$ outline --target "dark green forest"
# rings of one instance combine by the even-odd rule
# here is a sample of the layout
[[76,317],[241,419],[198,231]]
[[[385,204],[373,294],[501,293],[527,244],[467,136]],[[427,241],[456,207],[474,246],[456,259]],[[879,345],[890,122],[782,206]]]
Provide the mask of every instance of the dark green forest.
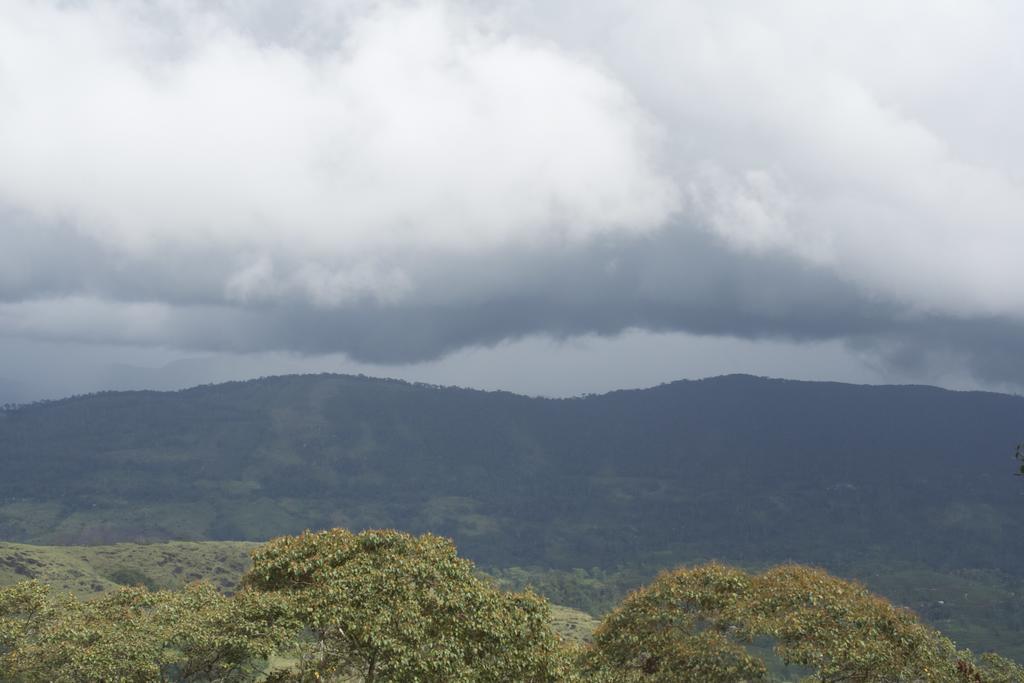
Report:
[[268,378],[171,392],[112,392],[5,409],[0,415],[0,539],[29,543],[78,544],[175,539],[260,540],[309,528],[392,528],[451,536],[464,554],[513,588],[530,582],[555,600],[601,613],[661,568],[715,559],[755,569],[790,561],[823,566],[911,607],[964,646],[1024,657],[1024,482],[1014,476],[1013,445],[1020,441],[1024,397],[913,386],[873,387],[735,376],[672,383],[649,389],[557,400],[349,376],[323,375]]

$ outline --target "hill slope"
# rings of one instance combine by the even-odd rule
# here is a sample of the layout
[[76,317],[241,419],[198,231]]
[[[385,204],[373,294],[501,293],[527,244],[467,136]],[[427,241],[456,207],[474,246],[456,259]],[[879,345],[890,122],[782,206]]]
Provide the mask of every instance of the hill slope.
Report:
[[10,585],[22,580],[35,579],[47,584],[57,591],[74,593],[82,597],[88,597],[122,585],[145,585],[151,589],[179,589],[193,581],[202,579],[211,581],[223,591],[235,590],[242,574],[250,564],[249,553],[258,544],[252,543],[223,541],[219,542],[172,542],[152,544],[123,543],[112,545],[80,546],[41,546],[0,542],[0,586]]
[[635,559],[701,558],[767,562],[790,559],[828,564],[873,554],[942,567],[982,567],[1016,572],[1024,558],[1023,487],[1011,474],[1010,449],[1024,430],[1024,399],[999,394],[950,392],[926,387],[870,387],[733,376],[574,399],[551,400],[365,378],[327,375],[282,377],[202,387],[174,393],[120,392],[80,397],[0,412],[0,538],[40,543],[80,543],[174,539],[259,540],[313,526],[392,527],[452,535],[466,554],[487,565],[538,564],[557,567],[608,566]]

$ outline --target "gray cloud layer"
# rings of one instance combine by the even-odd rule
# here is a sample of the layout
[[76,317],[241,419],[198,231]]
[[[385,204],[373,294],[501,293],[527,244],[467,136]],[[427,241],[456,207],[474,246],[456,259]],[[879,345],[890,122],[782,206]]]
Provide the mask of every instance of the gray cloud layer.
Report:
[[345,353],[361,362],[406,363],[527,336],[614,335],[631,328],[801,342],[837,340],[907,374],[931,364],[957,364],[987,382],[1024,384],[1024,268],[1024,168],[1017,116],[1024,87],[1015,4],[841,3],[825,12],[817,2],[796,2],[768,11],[761,3],[480,2],[136,3],[95,1],[53,4],[14,1],[0,10],[0,337],[235,352]]

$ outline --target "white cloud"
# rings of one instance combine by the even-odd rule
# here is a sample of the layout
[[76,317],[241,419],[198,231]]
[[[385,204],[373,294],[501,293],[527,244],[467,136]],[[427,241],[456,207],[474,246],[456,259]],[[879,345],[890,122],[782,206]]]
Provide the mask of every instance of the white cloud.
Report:
[[[307,287],[315,301],[345,298],[323,291],[329,280],[367,280],[364,259],[392,249],[478,250],[512,243],[559,244],[611,232],[641,233],[659,227],[677,205],[676,189],[652,164],[654,127],[620,84],[551,46],[489,30],[483,21],[440,3],[385,4],[351,22],[332,51],[314,54],[259,42],[237,27],[213,21],[207,13],[184,14],[184,35],[172,57],[139,45],[158,28],[133,3],[84,3],[60,8],[42,3],[12,2],[0,10],[0,90],[0,197],[5,204],[45,222],[62,222],[127,258],[166,250],[249,250],[265,258],[282,252],[306,261],[294,277],[321,283]],[[227,291],[233,294],[250,269],[227,275]],[[394,278],[387,277],[385,297],[395,295]]]
[[[180,0],[54,3],[13,0],[0,6],[0,301],[0,335],[250,350],[344,351],[378,360],[425,357],[532,334],[610,334],[632,327],[744,336],[851,340],[864,349],[927,339],[909,328],[962,330],[979,320],[1005,334],[1024,325],[1024,133],[1017,122],[1024,99],[1024,50],[1016,35],[1024,10],[1012,2],[816,2],[563,0],[500,3],[481,0],[256,2]],[[978,337],[958,331],[954,339],[936,341],[945,359],[978,353]]]
[[[1008,112],[1020,111],[1024,81],[1019,42],[1008,29],[1024,18],[1018,5],[1003,3],[834,3],[796,2],[773,6],[750,2],[690,3],[654,2],[635,8],[609,1],[599,11],[579,13],[580,2],[559,7],[566,14],[544,20],[546,26],[566,26],[568,15],[579,18],[572,46],[598,50],[615,72],[672,133],[676,174],[700,189],[692,214],[738,248],[773,247],[825,266],[841,277],[881,296],[930,311],[959,316],[986,314],[1024,317],[1024,270],[1014,265],[1024,246],[1024,145]],[[994,120],[1003,122],[1002,131],[989,128]]]

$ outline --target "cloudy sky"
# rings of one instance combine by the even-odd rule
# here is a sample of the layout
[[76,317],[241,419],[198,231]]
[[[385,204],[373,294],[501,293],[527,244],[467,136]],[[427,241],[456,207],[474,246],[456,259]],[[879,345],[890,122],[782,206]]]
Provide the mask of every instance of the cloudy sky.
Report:
[[983,0],[715,2],[605,0],[255,1],[6,0],[0,4],[0,401],[37,399],[106,388],[169,387],[286,372],[339,371],[565,396],[733,372],[799,378],[1024,391],[1024,42],[1024,4]]

